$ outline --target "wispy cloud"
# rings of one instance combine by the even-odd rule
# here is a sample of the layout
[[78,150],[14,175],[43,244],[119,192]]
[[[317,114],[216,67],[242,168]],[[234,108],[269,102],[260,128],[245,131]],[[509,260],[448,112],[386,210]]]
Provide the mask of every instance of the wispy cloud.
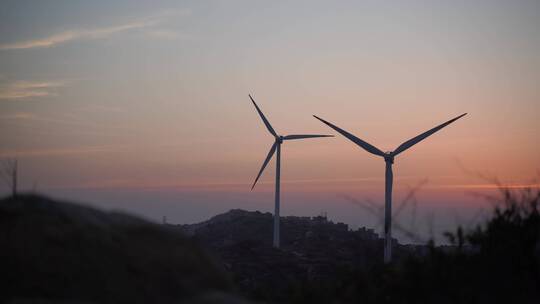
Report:
[[40,97],[51,96],[55,96],[57,89],[66,85],[66,81],[46,81],[42,82],[32,81],[17,81],[1,85],[0,86],[0,100],[16,100]]
[[155,38],[163,39],[168,40],[175,40],[179,38],[180,36],[177,32],[169,30],[159,29],[155,29],[157,30],[147,30],[145,33],[149,36]]
[[507,183],[499,185],[495,184],[457,184],[441,185],[437,185],[429,187],[430,188],[459,189],[479,189],[494,190],[498,190],[502,188],[505,189],[515,189],[540,188],[540,183],[522,183],[516,182],[514,183]]
[[[124,131],[129,130],[129,128],[121,125],[112,125],[94,122],[93,120],[84,119],[86,115],[84,113],[80,114],[60,113],[62,114],[56,116],[45,116],[27,112],[16,112],[7,114],[0,115],[0,122],[20,126],[22,122],[26,125],[33,124],[39,131],[37,132],[47,132],[48,128],[41,128],[41,126],[49,126],[52,124],[68,127],[63,129],[64,132],[95,135],[106,136],[115,136],[114,131]],[[103,131],[107,129],[107,133]]]
[[[84,39],[102,39],[118,33],[139,29],[148,28],[155,26],[165,20],[174,16],[185,16],[191,14],[191,10],[169,10],[147,17],[117,25],[91,29],[82,29],[70,30],[55,34],[46,37],[30,40],[11,43],[0,45],[0,50],[10,50],[27,49],[51,47],[55,46],[59,44],[75,40]],[[163,35],[171,37],[173,33],[161,31],[161,35]]]
[[33,119],[36,117],[33,113],[23,112],[17,112],[15,113],[3,115],[0,116],[0,120],[24,120]]
[[36,157],[45,157],[74,155],[87,154],[101,153],[108,152],[114,152],[118,151],[119,147],[117,146],[86,146],[84,147],[60,148],[48,148],[42,149],[38,148],[34,149],[18,150],[0,150],[0,158],[17,157],[17,158]]
[[101,178],[101,179],[78,184],[75,184],[57,187],[57,188],[72,189],[135,189],[147,191],[156,190],[171,190],[182,191],[187,190],[191,191],[195,190],[199,191],[203,190],[204,191],[245,191],[246,183],[210,182],[179,182],[154,178],[151,180],[146,179],[128,178],[106,179]]

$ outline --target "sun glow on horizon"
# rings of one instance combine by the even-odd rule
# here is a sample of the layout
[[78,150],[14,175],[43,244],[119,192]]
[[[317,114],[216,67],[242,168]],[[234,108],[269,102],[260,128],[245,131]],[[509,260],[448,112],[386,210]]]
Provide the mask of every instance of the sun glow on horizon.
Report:
[[[115,200],[136,201],[142,197],[152,201],[124,205],[127,209],[154,215],[164,211],[153,204],[191,208],[177,216],[187,222],[224,207],[266,207],[272,198],[276,164],[271,160],[254,191],[249,189],[273,141],[250,101],[250,93],[279,134],[332,134],[336,137],[287,142],[281,149],[283,209],[292,213],[308,212],[314,200],[321,209],[328,200],[342,217],[354,223],[350,207],[335,195],[345,194],[382,200],[384,187],[384,163],[379,157],[369,154],[312,116],[316,115],[348,131],[383,151],[393,151],[402,143],[464,112],[469,114],[397,156],[393,168],[397,199],[427,179],[420,192],[429,203],[451,206],[451,199],[482,205],[462,198],[468,191],[491,192],[500,186],[480,177],[475,172],[500,178],[505,187],[516,189],[539,187],[540,151],[538,114],[540,110],[538,83],[540,76],[540,5],[536,2],[481,3],[405,2],[304,3],[198,2],[109,3],[104,1],[58,3],[17,1],[6,6],[0,25],[0,159],[19,159],[21,190],[107,202],[112,207]],[[0,187],[0,194],[8,193],[7,187]]]

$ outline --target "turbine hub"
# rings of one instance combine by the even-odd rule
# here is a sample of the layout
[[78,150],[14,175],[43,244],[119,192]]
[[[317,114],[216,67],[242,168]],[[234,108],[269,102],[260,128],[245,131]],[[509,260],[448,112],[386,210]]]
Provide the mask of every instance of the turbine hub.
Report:
[[394,158],[393,151],[387,151],[389,152],[385,152],[385,156],[384,157],[385,161],[390,163],[393,164],[394,162]]
[[279,144],[283,143],[284,137],[280,135],[276,138],[276,142],[280,143]]

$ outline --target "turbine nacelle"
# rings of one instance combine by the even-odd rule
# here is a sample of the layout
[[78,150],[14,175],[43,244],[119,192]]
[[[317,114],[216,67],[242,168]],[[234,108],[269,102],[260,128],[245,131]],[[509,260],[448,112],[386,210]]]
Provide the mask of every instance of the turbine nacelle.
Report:
[[394,163],[394,152],[392,151],[387,151],[386,153],[385,151],[383,158],[384,156],[385,162],[392,164]]

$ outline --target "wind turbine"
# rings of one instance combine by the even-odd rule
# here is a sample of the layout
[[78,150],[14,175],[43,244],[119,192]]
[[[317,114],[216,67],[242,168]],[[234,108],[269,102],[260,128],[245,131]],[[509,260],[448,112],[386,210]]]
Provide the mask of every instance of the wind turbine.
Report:
[[386,153],[346,131],[314,115],[314,117],[330,127],[365,150],[375,155],[383,157],[386,163],[385,184],[385,224],[384,229],[385,233],[384,248],[384,262],[387,263],[391,262],[392,253],[391,224],[392,210],[391,212],[393,177],[392,166],[394,162],[394,158],[399,154],[431,135],[467,114],[465,113],[419,135],[403,143],[394,150]]
[[266,118],[250,94],[249,96],[262,120],[270,134],[275,138],[275,140],[271,147],[255,180],[251,188],[252,191],[258,180],[262,174],[265,168],[275,153],[276,153],[275,195],[275,208],[274,217],[273,240],[273,247],[280,248],[280,229],[279,231],[280,217],[280,163],[281,145],[284,140],[290,140],[325,137],[333,137],[333,135],[290,135],[284,136],[278,135]]

